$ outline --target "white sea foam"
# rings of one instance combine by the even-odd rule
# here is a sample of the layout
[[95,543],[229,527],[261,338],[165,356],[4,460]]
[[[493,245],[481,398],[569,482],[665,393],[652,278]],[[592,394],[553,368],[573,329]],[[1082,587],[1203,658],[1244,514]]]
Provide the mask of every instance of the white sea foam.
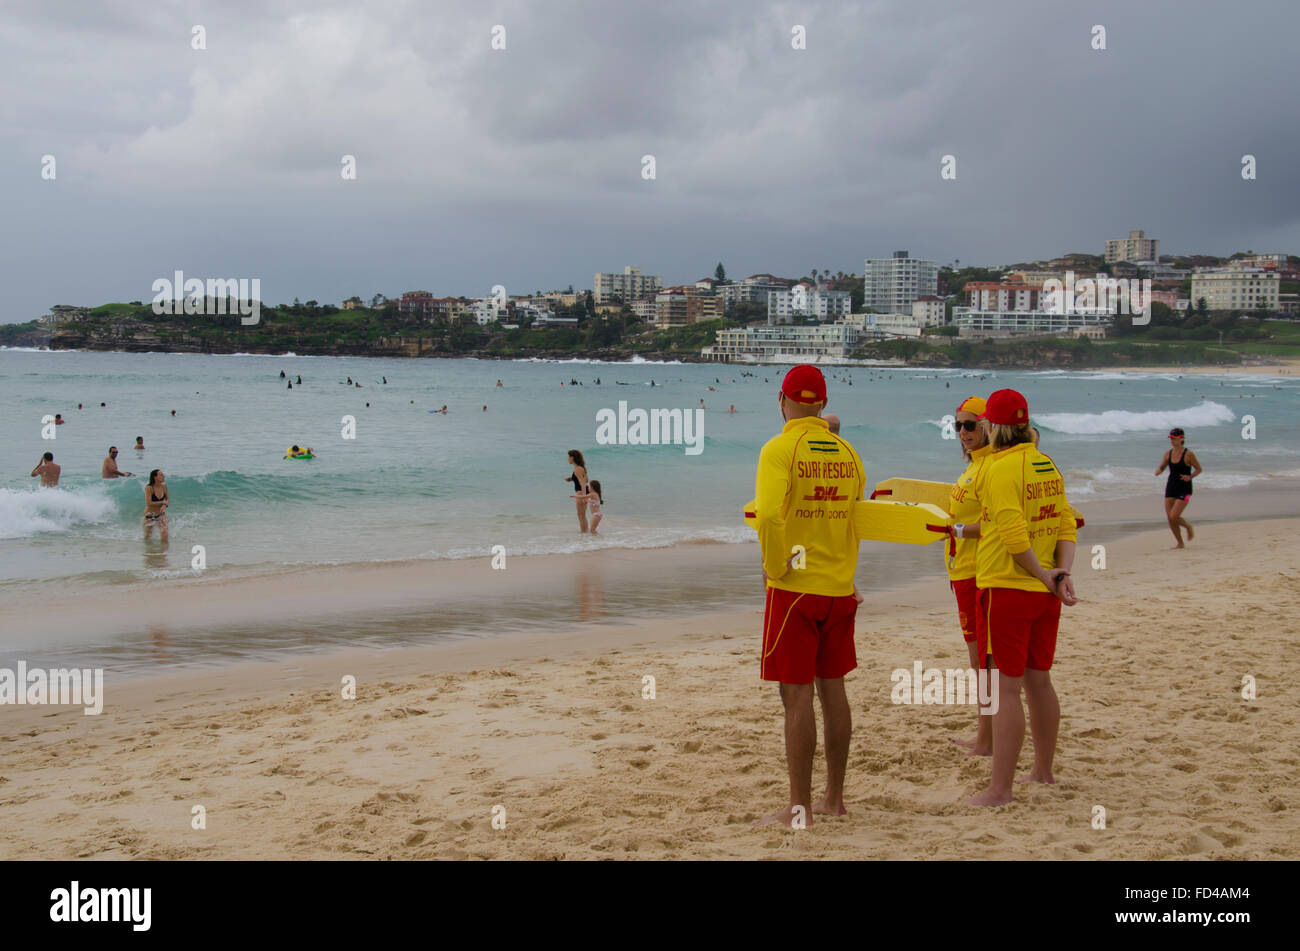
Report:
[[1032,421],[1041,427],[1057,433],[1083,435],[1121,434],[1131,432],[1156,432],[1179,426],[1189,430],[1237,422],[1237,415],[1225,405],[1210,400],[1186,408],[1178,410],[1149,410],[1145,411],[1111,410],[1100,413],[1051,413],[1036,415],[1031,413]]
[[115,510],[114,502],[107,495],[95,490],[74,491],[61,488],[43,488],[31,490],[0,489],[0,539],[32,537],[41,534],[68,531],[80,525],[101,523],[107,520]]

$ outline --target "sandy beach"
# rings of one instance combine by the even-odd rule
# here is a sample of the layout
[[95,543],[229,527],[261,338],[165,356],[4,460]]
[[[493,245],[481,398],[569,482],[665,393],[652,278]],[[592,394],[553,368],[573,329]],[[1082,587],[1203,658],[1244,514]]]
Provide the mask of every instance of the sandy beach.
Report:
[[[1075,565],[1081,604],[1066,611],[1054,673],[1063,711],[1055,786],[1018,787],[1015,805],[982,811],[962,804],[988,780],[989,761],[965,758],[951,740],[971,732],[973,707],[893,705],[890,674],[894,668],[962,666],[965,655],[946,583],[940,576],[869,597],[858,613],[858,667],[846,681],[856,723],[845,796],[850,814],[800,831],[749,828],[787,797],[780,706],[775,686],[758,680],[759,594],[752,610],[585,626],[578,632],[382,650],[348,650],[108,682],[104,713],[23,706],[0,707],[2,858],[481,858],[485,859],[714,858],[1277,859],[1300,855],[1300,796],[1293,781],[1300,762],[1300,550],[1290,518],[1202,524],[1190,549],[1172,553],[1165,529],[1130,534],[1106,545],[1106,568],[1092,569],[1084,547]],[[1241,698],[1246,675],[1256,679],[1257,699]],[[356,699],[342,699],[342,683],[356,677]],[[1107,811],[1106,829],[1091,825],[1098,804]],[[195,805],[205,810],[206,829],[192,828]]]
[[1286,376],[1294,376],[1300,374],[1300,360],[1283,358],[1269,357],[1265,362],[1234,365],[1215,365],[1185,366],[1175,365],[1102,367],[1097,369],[1110,372],[1151,374],[1213,375]]

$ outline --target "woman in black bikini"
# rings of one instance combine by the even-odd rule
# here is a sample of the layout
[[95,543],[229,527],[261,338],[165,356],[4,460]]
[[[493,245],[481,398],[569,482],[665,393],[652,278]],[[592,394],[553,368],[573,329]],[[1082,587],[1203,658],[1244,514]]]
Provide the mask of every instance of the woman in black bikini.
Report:
[[577,500],[577,515],[581,533],[588,533],[586,496],[589,492],[587,471],[584,458],[581,452],[577,450],[569,450],[568,455],[568,461],[573,467],[573,474],[563,481],[572,481],[576,493],[580,496]]
[[1194,453],[1184,446],[1184,430],[1176,427],[1170,431],[1171,449],[1165,453],[1155,475],[1159,475],[1168,467],[1169,473],[1165,490],[1165,507],[1168,523],[1176,539],[1175,549],[1185,548],[1180,529],[1186,528],[1189,542],[1194,538],[1193,528],[1181,515],[1190,501],[1192,493],[1192,480],[1204,471]]
[[142,521],[146,540],[150,539],[154,525],[159,527],[161,540],[166,541],[168,537],[168,525],[166,511],[169,501],[169,491],[165,484],[165,474],[159,469],[153,469],[150,474],[149,483],[144,487],[146,508]]

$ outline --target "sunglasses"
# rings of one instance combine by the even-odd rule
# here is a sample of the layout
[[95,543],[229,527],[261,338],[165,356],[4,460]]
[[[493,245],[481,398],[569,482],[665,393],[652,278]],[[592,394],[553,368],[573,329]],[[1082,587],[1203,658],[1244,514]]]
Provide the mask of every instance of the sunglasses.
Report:
[[963,421],[955,421],[953,425],[955,430],[958,431],[975,432],[978,427],[978,420],[967,420]]

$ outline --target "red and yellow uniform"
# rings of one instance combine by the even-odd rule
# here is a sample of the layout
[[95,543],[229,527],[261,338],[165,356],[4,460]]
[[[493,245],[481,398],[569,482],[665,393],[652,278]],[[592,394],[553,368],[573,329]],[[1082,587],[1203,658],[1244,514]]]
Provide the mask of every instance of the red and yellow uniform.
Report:
[[761,670],[762,679],[807,684],[815,678],[840,678],[856,666],[852,627],[857,604],[852,592],[859,542],[854,525],[854,505],[865,496],[866,480],[860,457],[848,442],[829,431],[825,420],[813,416],[790,420],[762,449],[756,477],[755,516],[765,571],[768,577]]
[[1076,540],[1076,522],[1066,496],[1063,477],[1051,459],[1027,442],[994,454],[985,463],[975,484],[982,505],[981,534],[976,560],[976,583],[979,590],[979,641],[981,653],[990,652],[999,670],[1011,677],[1023,676],[1025,666],[1040,670],[1050,669],[1054,654],[1061,604],[1055,593],[1014,561],[1013,555],[1031,548],[1040,566],[1049,572],[1056,567],[1057,542]]
[[[956,597],[964,640],[969,643],[976,640],[977,605],[976,600],[976,561],[979,538],[954,538],[955,555],[947,557],[946,564],[951,587]],[[970,451],[971,461],[953,486],[948,506],[951,524],[961,523],[967,525],[981,522],[982,508],[976,486],[979,475],[991,453],[988,445]]]

